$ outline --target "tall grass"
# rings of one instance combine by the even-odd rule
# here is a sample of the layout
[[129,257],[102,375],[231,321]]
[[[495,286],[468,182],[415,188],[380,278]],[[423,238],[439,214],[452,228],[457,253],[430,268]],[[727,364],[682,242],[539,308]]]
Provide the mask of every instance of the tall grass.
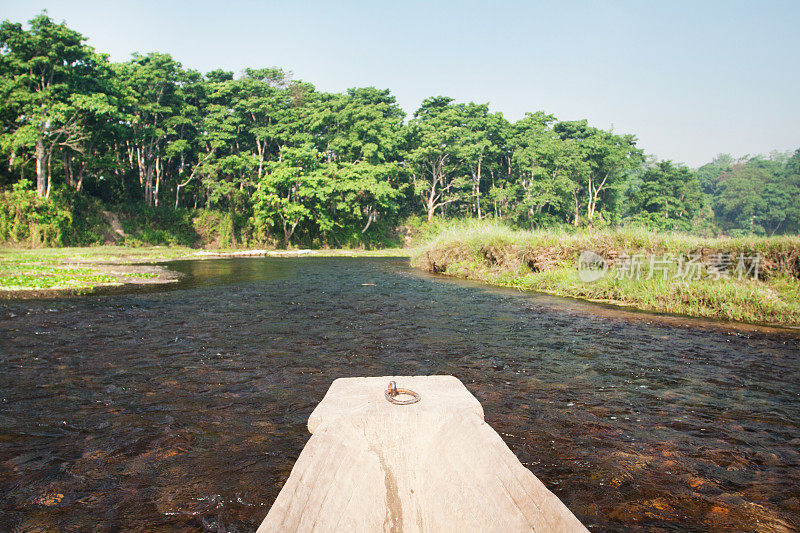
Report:
[[555,247],[570,252],[579,252],[588,248],[597,251],[623,250],[659,253],[688,253],[703,249],[737,252],[791,253],[800,250],[800,236],[788,235],[769,237],[702,237],[676,232],[657,232],[639,227],[624,227],[600,230],[580,229],[569,231],[563,228],[532,230],[516,230],[498,221],[466,220],[443,226],[423,243],[423,249],[453,243],[469,244],[474,247],[496,244],[514,245],[521,248],[538,249]]
[[[489,282],[494,284],[637,307],[646,310],[760,323],[800,326],[800,236],[719,238],[707,238],[678,233],[660,233],[638,228],[569,231],[564,229],[527,231],[515,230],[495,221],[465,221],[443,228],[426,241],[412,259],[414,266],[434,272]],[[675,271],[648,277],[647,263],[643,265],[642,276],[636,279],[608,275],[592,283],[581,281],[577,274],[577,259],[582,250],[591,250],[607,259],[611,265],[621,253],[649,255],[695,256],[710,264],[718,254],[760,256],[759,280],[734,276],[718,279],[706,274],[699,279],[685,279],[674,276]]]

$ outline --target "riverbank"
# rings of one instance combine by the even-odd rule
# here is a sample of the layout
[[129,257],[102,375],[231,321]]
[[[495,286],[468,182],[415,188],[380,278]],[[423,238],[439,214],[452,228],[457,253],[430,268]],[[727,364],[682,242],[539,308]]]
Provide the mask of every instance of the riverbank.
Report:
[[[631,307],[649,311],[780,326],[800,326],[800,236],[761,238],[701,238],[682,234],[623,229],[569,233],[556,231],[515,231],[496,223],[459,225],[445,229],[422,246],[412,259],[413,265],[424,270],[503,286]],[[578,270],[579,259],[584,251],[582,270]]]
[[198,260],[229,257],[287,257],[302,256],[325,257],[364,256],[378,257],[409,256],[409,251],[401,249],[369,250],[328,249],[316,250],[199,250],[181,246],[131,247],[109,245],[103,246],[76,248],[42,248],[34,249],[0,248],[0,298],[19,298],[63,296],[89,293],[100,287],[137,286],[176,283],[180,276],[159,263],[180,259],[187,260]]

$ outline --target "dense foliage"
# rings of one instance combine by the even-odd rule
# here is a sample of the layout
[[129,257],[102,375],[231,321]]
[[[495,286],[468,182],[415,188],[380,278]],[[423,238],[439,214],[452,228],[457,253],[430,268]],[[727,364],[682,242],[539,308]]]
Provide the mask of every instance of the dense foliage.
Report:
[[[62,214],[53,214],[54,237],[21,238],[22,227],[40,226],[50,213],[74,212],[77,197],[85,198],[84,207],[96,217],[101,207],[121,214],[129,232],[148,242],[190,242],[210,219],[219,221],[215,238],[229,244],[258,242],[345,246],[380,243],[402,217],[495,217],[521,227],[604,225],[632,222],[658,229],[767,233],[797,232],[800,227],[800,154],[738,160],[723,156],[695,172],[683,166],[645,158],[634,137],[592,127],[585,121],[563,122],[543,112],[530,113],[513,124],[484,104],[458,103],[447,97],[428,97],[409,120],[388,90],[355,87],[342,94],[323,93],[280,69],[247,69],[238,77],[221,69],[204,74],[184,68],[167,54],[135,55],[125,63],[114,63],[85,44],[85,37],[42,14],[25,26],[7,21],[0,25],[0,145],[0,185],[7,190],[0,239],[54,244],[92,241],[91,236],[78,235]],[[41,200],[22,197],[27,187]]]

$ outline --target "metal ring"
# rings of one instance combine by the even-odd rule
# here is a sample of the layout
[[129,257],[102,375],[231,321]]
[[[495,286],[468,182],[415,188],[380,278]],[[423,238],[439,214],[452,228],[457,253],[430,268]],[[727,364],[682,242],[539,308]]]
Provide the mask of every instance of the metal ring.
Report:
[[[388,401],[394,404],[401,405],[408,405],[416,403],[420,401],[420,395],[413,391],[397,387],[395,382],[391,381],[388,388],[385,392],[385,396]],[[397,395],[408,395],[413,398],[402,400],[397,399]]]

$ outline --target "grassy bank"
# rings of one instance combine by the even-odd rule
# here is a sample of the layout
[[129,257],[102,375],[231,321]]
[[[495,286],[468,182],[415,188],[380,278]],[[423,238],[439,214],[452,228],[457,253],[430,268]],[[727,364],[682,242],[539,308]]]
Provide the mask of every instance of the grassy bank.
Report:
[[183,247],[154,247],[134,248],[115,246],[101,246],[80,248],[52,248],[30,249],[0,248],[0,297],[25,296],[40,296],[90,292],[94,288],[103,286],[138,285],[175,282],[178,277],[165,268],[152,265],[137,265],[136,263],[152,263],[186,257],[193,253],[191,249]]
[[[562,231],[516,231],[495,223],[470,223],[444,229],[426,243],[411,261],[415,266],[430,271],[510,287],[634,307],[645,310],[756,323],[800,326],[800,237],[792,236],[765,238],[703,238],[674,233],[659,233],[643,230],[626,229],[569,233]],[[605,261],[604,275],[592,282],[583,281],[578,274],[578,258],[585,249],[592,251]],[[698,268],[687,276],[689,257]]]

